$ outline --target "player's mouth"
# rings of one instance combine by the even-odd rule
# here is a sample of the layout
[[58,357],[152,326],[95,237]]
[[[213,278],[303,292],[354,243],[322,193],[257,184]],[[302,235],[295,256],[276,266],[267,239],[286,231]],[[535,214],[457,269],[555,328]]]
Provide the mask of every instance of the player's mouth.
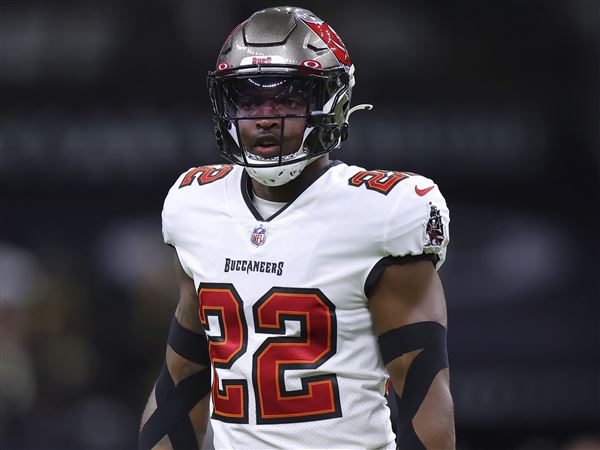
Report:
[[266,135],[262,136],[259,136],[256,140],[253,147],[253,153],[263,158],[270,158],[278,156],[280,151],[280,146],[279,137],[274,135]]

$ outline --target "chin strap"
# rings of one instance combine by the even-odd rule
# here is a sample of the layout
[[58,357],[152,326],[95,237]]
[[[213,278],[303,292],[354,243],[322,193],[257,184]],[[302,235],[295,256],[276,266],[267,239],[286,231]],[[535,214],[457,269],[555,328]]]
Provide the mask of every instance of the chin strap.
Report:
[[364,110],[369,111],[373,109],[373,105],[371,104],[360,104],[353,107],[349,110],[348,115],[347,121],[349,121],[350,115],[355,112],[359,110]]

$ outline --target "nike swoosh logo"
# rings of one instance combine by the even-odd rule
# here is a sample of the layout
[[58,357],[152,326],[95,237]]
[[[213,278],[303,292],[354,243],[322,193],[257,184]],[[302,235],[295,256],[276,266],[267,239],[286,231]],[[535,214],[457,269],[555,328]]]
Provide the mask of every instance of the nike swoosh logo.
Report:
[[432,190],[435,186],[435,184],[431,186],[423,189],[419,189],[416,185],[415,187],[415,191],[418,196],[423,196],[425,195]]

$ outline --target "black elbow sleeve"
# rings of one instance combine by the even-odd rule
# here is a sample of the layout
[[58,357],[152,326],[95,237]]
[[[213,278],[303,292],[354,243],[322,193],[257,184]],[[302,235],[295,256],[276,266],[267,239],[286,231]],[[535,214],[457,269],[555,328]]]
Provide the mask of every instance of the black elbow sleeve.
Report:
[[208,350],[208,341],[205,334],[196,333],[181,326],[175,317],[173,317],[168,338],[168,345],[178,354],[184,358],[195,363],[208,366],[210,365],[210,360]]

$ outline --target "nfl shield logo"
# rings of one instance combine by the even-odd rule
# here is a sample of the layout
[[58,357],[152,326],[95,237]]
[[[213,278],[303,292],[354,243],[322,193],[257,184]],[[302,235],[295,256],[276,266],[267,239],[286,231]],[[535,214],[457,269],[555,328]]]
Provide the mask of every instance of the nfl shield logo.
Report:
[[252,233],[251,236],[251,243],[257,247],[263,245],[266,239],[267,231],[267,229],[262,226],[262,224],[257,227],[254,228]]

